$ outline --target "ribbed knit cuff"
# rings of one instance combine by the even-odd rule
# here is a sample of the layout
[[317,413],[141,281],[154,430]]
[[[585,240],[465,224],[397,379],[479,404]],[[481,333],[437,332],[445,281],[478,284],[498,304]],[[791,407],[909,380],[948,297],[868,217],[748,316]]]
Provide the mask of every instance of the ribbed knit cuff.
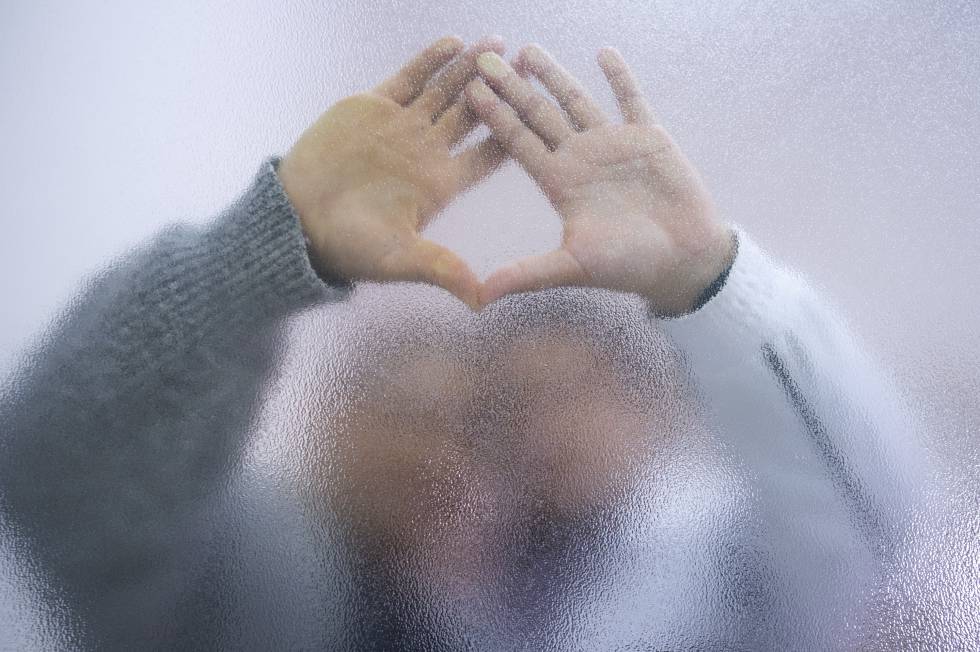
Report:
[[744,231],[738,230],[738,252],[723,287],[697,311],[680,317],[662,320],[661,326],[681,348],[699,357],[730,352],[743,351],[751,355],[756,355],[762,343],[778,336],[781,324],[785,324],[788,313],[798,295],[799,283],[797,279],[774,264],[759,248]]
[[189,277],[198,279],[198,292],[185,290],[179,297],[188,322],[196,322],[199,328],[208,329],[228,319],[274,320],[322,301],[340,301],[350,293],[350,285],[326,284],[312,268],[301,223],[282,187],[277,174],[278,158],[270,158],[262,164],[249,188],[231,205],[218,218],[196,242],[183,258],[185,264],[199,269],[185,271]]
[[173,358],[195,342],[241,330],[252,332],[321,301],[338,301],[348,297],[350,286],[326,284],[312,269],[301,225],[276,175],[276,159],[269,159],[261,167],[247,191],[205,228],[170,227],[145,246],[131,253],[128,264],[117,267],[95,300],[103,305],[87,311],[98,320],[92,327],[112,332],[116,342],[128,351],[124,355],[136,365]]
[[277,174],[279,158],[270,158],[262,164],[250,188],[225,213],[213,227],[213,235],[222,242],[223,258],[228,263],[229,283],[242,291],[243,296],[261,306],[289,311],[303,308],[319,301],[345,299],[351,289],[350,283],[326,282],[314,271],[309,257],[308,246],[300,221],[283,189]]

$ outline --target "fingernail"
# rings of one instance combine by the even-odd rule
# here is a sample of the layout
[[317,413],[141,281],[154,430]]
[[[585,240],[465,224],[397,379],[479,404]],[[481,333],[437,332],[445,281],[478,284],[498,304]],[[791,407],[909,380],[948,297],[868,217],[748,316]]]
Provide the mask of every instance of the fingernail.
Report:
[[536,43],[530,43],[521,48],[521,55],[526,58],[539,59],[543,51],[540,45]]
[[454,35],[450,35],[440,38],[437,42],[437,47],[441,49],[457,49],[465,46],[464,41],[458,36]]
[[601,64],[603,62],[608,63],[614,63],[617,59],[618,52],[613,46],[605,46],[599,50],[598,57]]
[[484,52],[477,59],[477,64],[481,72],[490,77],[498,78],[503,76],[507,70],[506,64],[500,56],[492,52]]
[[434,45],[434,52],[439,55],[454,53],[462,49],[465,45],[459,37],[449,36],[438,40]]

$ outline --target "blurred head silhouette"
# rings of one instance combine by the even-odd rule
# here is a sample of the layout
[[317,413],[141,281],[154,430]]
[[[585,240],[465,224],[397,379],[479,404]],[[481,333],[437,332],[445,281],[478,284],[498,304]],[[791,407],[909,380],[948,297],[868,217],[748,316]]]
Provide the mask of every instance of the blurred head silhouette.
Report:
[[568,289],[506,298],[479,314],[421,315],[416,318],[365,320],[343,355],[346,375],[343,408],[328,420],[329,443],[312,459],[322,498],[336,512],[361,565],[363,583],[374,587],[374,610],[389,610],[397,587],[414,587],[402,600],[421,605],[436,595],[439,601],[505,604],[512,618],[527,626],[555,608],[540,597],[568,593],[555,588],[602,571],[597,553],[618,530],[619,516],[659,453],[675,444],[673,433],[700,427],[682,365],[640,304],[611,293]]

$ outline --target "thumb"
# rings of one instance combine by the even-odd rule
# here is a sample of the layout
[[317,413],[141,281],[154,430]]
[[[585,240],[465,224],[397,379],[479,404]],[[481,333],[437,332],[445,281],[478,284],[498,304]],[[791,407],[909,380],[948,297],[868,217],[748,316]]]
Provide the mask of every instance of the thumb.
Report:
[[424,282],[441,287],[454,295],[475,310],[479,309],[479,281],[466,263],[456,254],[444,247],[428,240],[418,238],[415,243],[405,248],[404,252],[392,266],[389,272],[394,279],[408,281]]
[[524,258],[508,264],[494,272],[484,283],[480,295],[481,305],[486,305],[506,295],[564,286],[579,286],[587,284],[588,275],[575,258],[566,249],[559,249],[548,253]]

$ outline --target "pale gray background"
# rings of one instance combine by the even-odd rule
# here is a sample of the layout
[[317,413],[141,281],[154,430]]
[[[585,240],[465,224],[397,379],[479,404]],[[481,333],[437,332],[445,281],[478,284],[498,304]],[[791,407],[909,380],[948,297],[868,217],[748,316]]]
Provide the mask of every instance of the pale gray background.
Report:
[[[980,4],[972,1],[936,3],[698,2],[456,2],[452,3],[196,1],[110,2],[6,2],[0,12],[0,120],[4,155],[0,161],[0,299],[0,370],[6,376],[31,336],[70,298],[80,279],[166,224],[178,220],[205,221],[242,190],[265,155],[284,152],[302,129],[335,100],[373,84],[429,40],[449,32],[471,40],[487,33],[501,34],[514,51],[521,42],[540,41],[612,106],[593,59],[597,47],[614,43],[634,65],[665,124],[705,176],[722,210],[776,256],[804,273],[841,307],[863,340],[892,372],[929,429],[929,442],[968,506],[977,499],[980,366],[978,291],[980,287]],[[524,177],[510,169],[448,210],[432,236],[453,245],[483,274],[511,257],[548,248],[558,235],[557,220]],[[495,214],[516,215],[527,230],[503,229]]]

